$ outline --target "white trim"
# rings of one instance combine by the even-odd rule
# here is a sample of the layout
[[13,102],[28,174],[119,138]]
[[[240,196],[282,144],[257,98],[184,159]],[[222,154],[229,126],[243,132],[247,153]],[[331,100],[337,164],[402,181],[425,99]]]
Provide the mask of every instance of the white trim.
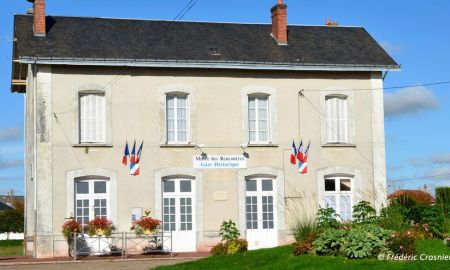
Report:
[[[266,145],[270,146],[278,144],[278,125],[277,116],[278,112],[277,105],[277,90],[271,87],[259,85],[255,85],[251,86],[248,86],[241,89],[241,108],[243,117],[242,118],[242,145],[255,145],[262,146]],[[249,96],[259,96],[269,96],[268,101],[269,117],[268,121],[269,129],[269,142],[259,142],[249,143],[249,125],[248,108]]]
[[284,174],[283,170],[275,168],[269,167],[252,167],[254,168],[243,169],[238,171],[238,179],[237,177],[238,185],[239,213],[238,228],[242,236],[246,236],[246,228],[245,205],[245,198],[246,194],[245,183],[246,179],[256,177],[265,177],[274,179],[276,188],[276,203],[277,201],[276,210],[277,215],[276,218],[277,222],[276,227],[278,230],[278,243],[283,243],[285,239],[286,235],[286,217],[284,181]]
[[196,169],[188,168],[176,168],[168,168],[156,170],[154,172],[154,192],[155,204],[154,209],[155,217],[162,219],[162,180],[167,177],[180,178],[186,178],[184,177],[192,178],[195,182],[195,195],[196,199],[195,206],[196,207],[195,212],[196,213],[195,217],[197,245],[197,250],[199,243],[203,243],[203,179],[203,175],[201,171]]
[[109,205],[110,207],[109,212],[109,216],[111,220],[116,226],[119,224],[118,215],[118,192],[117,188],[118,184],[118,177],[117,172],[110,171],[106,169],[94,168],[89,168],[85,169],[79,169],[68,171],[66,173],[66,217],[69,217],[70,215],[74,215],[74,183],[77,178],[93,176],[100,176],[104,177],[109,178]]
[[372,88],[372,133],[373,155],[373,174],[374,176],[373,181],[374,203],[375,209],[379,212],[381,208],[387,206],[387,184],[386,169],[385,146],[384,121],[384,111],[383,86],[382,74],[373,72],[370,79]]
[[400,71],[400,66],[370,66],[344,65],[310,64],[306,63],[297,65],[291,64],[276,63],[272,64],[256,63],[248,63],[230,62],[232,63],[221,62],[217,63],[213,62],[200,62],[187,60],[185,61],[180,60],[166,61],[150,61],[131,59],[124,59],[120,61],[96,59],[88,60],[78,59],[40,59],[28,58],[22,57],[19,61],[24,64],[30,64],[35,63],[45,65],[66,65],[89,66],[103,66],[148,67],[177,68],[195,68],[218,69],[234,69],[257,70],[282,70],[305,71],[388,71]]

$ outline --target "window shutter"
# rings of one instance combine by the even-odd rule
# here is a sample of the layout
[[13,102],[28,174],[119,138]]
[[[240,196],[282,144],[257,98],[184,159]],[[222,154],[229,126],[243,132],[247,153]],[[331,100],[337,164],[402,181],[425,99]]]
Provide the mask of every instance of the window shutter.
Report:
[[100,143],[105,142],[105,97],[102,95],[96,95],[82,95],[80,98],[80,143]]
[[348,143],[348,111],[348,102],[346,98],[335,97],[331,97],[326,99],[326,118],[327,142],[330,143]]

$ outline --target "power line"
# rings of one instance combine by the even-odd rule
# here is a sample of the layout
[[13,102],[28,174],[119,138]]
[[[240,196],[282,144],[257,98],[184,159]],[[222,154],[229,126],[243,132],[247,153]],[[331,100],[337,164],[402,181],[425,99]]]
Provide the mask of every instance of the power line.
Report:
[[426,176],[410,178],[397,179],[393,180],[389,180],[387,181],[391,183],[394,182],[400,182],[405,181],[418,180],[423,179],[438,180],[442,180],[440,179],[432,179],[430,178],[435,178],[439,177],[448,176],[450,177],[450,173],[445,173],[447,174],[442,174]]
[[[433,82],[421,84],[409,84],[405,85],[388,87],[376,88],[367,88],[343,89],[341,90],[354,91],[365,91],[382,90],[399,89],[404,88],[419,87],[432,86],[439,85],[450,84],[450,81],[441,81],[437,82]],[[326,89],[306,89],[302,90],[307,92],[314,91],[330,91],[334,92],[339,90],[333,89],[328,90]]]

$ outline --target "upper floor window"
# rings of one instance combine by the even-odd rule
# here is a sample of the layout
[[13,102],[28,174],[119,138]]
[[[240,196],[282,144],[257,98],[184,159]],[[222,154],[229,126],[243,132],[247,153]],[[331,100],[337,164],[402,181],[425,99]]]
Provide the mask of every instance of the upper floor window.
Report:
[[174,94],[172,95],[166,95],[166,137],[167,143],[178,144],[185,144],[189,142],[189,113],[188,94]]
[[105,125],[106,121],[105,116],[105,94],[82,94],[79,98],[79,116],[80,126],[79,124],[80,143],[105,143]]
[[348,103],[347,96],[339,95],[332,95],[330,96],[326,96],[325,101],[326,99],[326,143],[349,143],[348,120]]
[[341,176],[337,177],[325,177],[324,181],[325,181],[324,185],[325,187],[324,196],[325,206],[333,208],[339,216],[341,220],[346,221],[351,220],[352,216],[352,178],[345,176]]
[[83,225],[87,225],[89,221],[96,217],[109,218],[109,183],[108,179],[101,177],[83,177],[83,180],[77,180],[75,183],[75,217],[78,222]]
[[270,143],[270,118],[269,95],[264,95],[262,96],[248,96],[248,119],[249,143]]

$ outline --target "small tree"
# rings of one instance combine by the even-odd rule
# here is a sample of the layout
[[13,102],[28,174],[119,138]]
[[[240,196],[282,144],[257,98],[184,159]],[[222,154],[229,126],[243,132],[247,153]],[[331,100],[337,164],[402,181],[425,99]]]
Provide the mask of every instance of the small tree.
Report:
[[11,232],[20,233],[24,231],[24,217],[22,214],[15,210],[6,210],[8,211],[1,212],[0,215],[0,233],[9,233]]
[[227,223],[227,221],[223,221],[220,230],[219,234],[222,238],[222,242],[223,241],[237,240],[240,235],[240,234],[235,223],[230,219]]
[[317,224],[319,228],[339,228],[340,225],[336,218],[339,218],[339,214],[337,214],[333,208],[320,208],[317,213],[317,219],[316,217]]
[[353,206],[353,217],[355,222],[358,223],[369,223],[375,220],[376,218],[376,212],[374,208],[372,207],[368,201],[360,201],[359,203]]

